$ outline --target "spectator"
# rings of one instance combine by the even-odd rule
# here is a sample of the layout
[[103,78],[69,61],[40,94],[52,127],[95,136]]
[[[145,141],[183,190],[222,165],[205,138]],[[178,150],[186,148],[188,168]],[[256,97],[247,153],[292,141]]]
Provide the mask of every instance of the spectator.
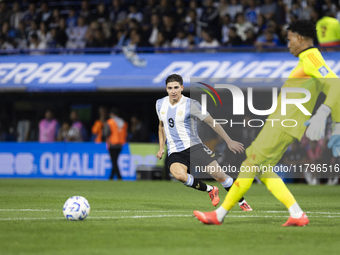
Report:
[[189,10],[194,10],[196,14],[197,19],[199,20],[201,18],[203,11],[203,10],[200,6],[199,8],[196,0],[190,0],[189,5]]
[[19,118],[19,120],[17,124],[17,141],[20,142],[24,142],[29,140],[29,137],[31,129],[31,122],[29,118],[26,116],[29,116],[29,114],[25,112],[24,112],[20,114],[22,117],[23,118]]
[[20,20],[18,29],[19,30],[15,31],[15,37],[14,41],[15,41],[16,48],[21,49],[27,49],[28,46],[27,35],[24,22]]
[[109,13],[106,11],[105,6],[103,3],[101,3],[97,5],[97,12],[95,14],[93,19],[99,23],[100,23],[100,24],[108,21],[109,19]]
[[108,47],[112,47],[114,43],[114,40],[112,35],[111,22],[106,22],[102,23],[102,30],[104,38],[104,39],[108,45]]
[[78,13],[78,17],[82,17],[83,18],[86,25],[90,24],[90,23],[92,20],[92,16],[90,10],[89,4],[87,0],[83,0],[81,3],[81,8]]
[[10,18],[10,27],[17,30],[18,28],[19,30],[19,24],[23,17],[23,14],[20,9],[20,3],[18,2],[16,2],[13,4],[12,11]]
[[157,35],[157,40],[154,46],[157,47],[167,48],[170,47],[170,43],[165,36],[165,32],[163,31],[159,31]]
[[176,35],[176,30],[174,21],[172,16],[168,14],[167,14],[163,16],[163,29],[164,35],[166,39],[167,40],[171,42],[175,37]]
[[89,26],[85,25],[85,21],[83,17],[78,17],[77,24],[77,26],[73,28],[68,28],[67,27],[66,32],[68,39],[66,46],[68,48],[84,48],[86,43],[85,39],[85,35],[88,28],[88,27]]
[[236,22],[235,27],[237,31],[237,35],[244,41],[246,40],[246,31],[250,29],[253,29],[253,25],[248,21],[245,20],[243,13],[238,13],[235,18]]
[[60,14],[59,9],[55,8],[54,10],[53,8],[52,16],[50,20],[49,26],[50,30],[52,28],[57,28],[59,27],[59,23],[61,18]]
[[58,48],[61,46],[58,43],[57,31],[54,27],[53,29],[51,29],[50,34],[50,36],[51,34],[50,39],[47,43],[48,48],[52,48],[53,49]]
[[171,4],[170,6],[169,0],[160,0],[160,2],[157,12],[161,17],[164,17],[165,15],[169,15],[171,16],[173,14],[174,10],[173,11]]
[[241,46],[243,43],[242,39],[237,35],[237,31],[235,27],[231,27],[229,30],[228,35],[229,39],[227,43],[225,44],[228,46]]
[[337,8],[335,4],[331,1],[333,0],[324,0],[324,4],[322,5],[322,9],[323,13],[327,13],[331,16],[333,17],[335,16],[337,12]]
[[249,0],[248,2],[249,6],[248,7],[245,11],[244,13],[245,13],[246,20],[250,22],[254,25],[257,24],[257,18],[260,13],[260,8],[255,4],[255,0]]
[[271,0],[265,0],[263,5],[260,8],[260,14],[264,15],[264,17],[268,20],[272,19],[274,16],[276,12],[276,7],[277,9],[276,3]]
[[39,124],[39,142],[54,142],[58,136],[59,124],[57,120],[53,118],[53,113],[51,110],[47,110],[45,113],[45,118],[40,121]]
[[115,23],[119,23],[124,21],[125,20],[127,16],[127,12],[125,8],[121,6],[120,0],[112,0],[112,5],[110,8],[110,18],[111,22]]
[[204,30],[203,29],[202,34],[203,41],[198,44],[199,47],[202,48],[211,48],[218,47],[220,45],[218,41],[214,36],[213,32],[212,31],[208,31]]
[[106,123],[103,130],[103,136],[102,140],[108,142],[108,148],[110,155],[112,163],[112,169],[110,179],[114,179],[113,178],[116,173],[118,180],[122,179],[117,161],[123,145],[126,143],[128,125],[123,119],[119,117],[118,108],[112,108],[109,113],[109,119]]
[[69,141],[68,139],[68,135],[70,128],[70,126],[68,122],[63,122],[63,123],[60,128],[59,128],[57,137],[57,141],[61,141],[65,142]]
[[314,6],[311,11],[311,18],[314,23],[317,23],[318,20],[322,18],[323,15],[321,10],[315,6]]
[[86,141],[87,139],[87,134],[86,130],[81,121],[78,120],[78,115],[76,111],[74,109],[70,114],[70,119],[72,123],[72,124],[68,132],[67,137],[68,141]]
[[115,27],[114,31],[115,29],[116,40],[117,42],[116,47],[120,47],[124,46],[124,44],[127,34],[127,30],[124,29],[124,27],[123,23],[117,23],[116,22]]
[[141,35],[138,31],[137,29],[134,29],[130,31],[130,39],[128,41],[127,45],[131,50],[131,46],[133,48],[139,47],[142,47],[143,46],[142,43]]
[[[29,48],[31,50],[43,50],[47,48],[47,46],[45,42],[40,42],[38,39],[37,33],[36,35],[35,33],[31,35],[30,43]],[[39,51],[31,51],[31,55],[42,55],[43,53]]]
[[234,21],[237,13],[243,13],[243,6],[239,4],[237,0],[231,0],[231,2],[229,6],[228,7],[227,15],[228,13],[232,21]]
[[6,39],[8,39],[10,31],[9,22],[4,22],[1,28],[1,32],[0,34],[5,36]]
[[206,5],[200,18],[198,24],[202,29],[206,30],[210,30],[216,32],[218,32],[219,24],[219,10],[215,7],[213,5],[213,0],[206,0],[205,5],[206,3]]
[[142,22],[143,18],[143,14],[142,13],[138,11],[137,6],[133,4],[129,6],[129,13],[127,17],[127,18],[131,20],[132,19],[134,19],[138,21],[139,23]]
[[171,47],[180,48],[184,48],[188,47],[189,43],[188,38],[187,40],[186,34],[184,30],[179,30],[177,33],[177,35],[173,40],[171,43]]
[[219,13],[220,18],[222,18],[226,16],[224,15],[229,15],[228,13],[228,9],[229,5],[228,4],[228,0],[220,0],[219,3],[218,7]]
[[197,22],[197,15],[195,10],[190,9],[188,12],[187,17],[186,15],[185,22],[186,24],[184,25],[187,32],[189,33],[196,34],[200,34],[200,30],[198,29]]
[[28,9],[23,15],[22,21],[24,21],[26,28],[28,28],[29,29],[31,25],[31,21],[38,21],[38,15],[36,11],[36,8],[34,3],[30,3]]
[[257,36],[258,36],[262,35],[264,31],[266,28],[266,21],[264,15],[260,14],[257,17],[257,26],[254,27],[254,31],[256,35]]
[[157,14],[157,11],[156,0],[148,0],[146,5],[143,9],[143,24],[151,24],[152,22],[152,15]]
[[246,34],[246,39],[247,40],[243,41],[243,45],[248,46],[253,46],[256,40],[255,36],[254,35],[253,29],[249,29],[245,32]]
[[99,115],[99,119],[95,121],[94,125],[92,127],[92,133],[95,137],[94,141],[97,142],[102,142],[103,129],[107,119],[108,112],[106,107],[102,106],[100,106],[98,110]]
[[193,33],[189,33],[187,37],[188,41],[188,45],[189,43],[188,47],[192,49],[193,48],[197,45],[198,45],[200,41],[198,37],[196,37]]
[[32,20],[31,22],[30,29],[28,29],[27,37],[30,42],[31,36],[33,34],[37,34],[38,30],[38,26],[36,22],[37,21]]
[[130,120],[131,122],[131,135],[130,142],[142,143],[146,143],[149,142],[149,130],[146,125],[142,122],[140,118],[136,116],[132,116]]
[[57,41],[57,48],[63,47],[61,48],[64,48],[65,47],[68,40],[68,37],[66,31],[66,22],[64,18],[61,18],[59,23],[59,27],[56,30],[57,38],[56,43]]
[[158,33],[159,31],[160,23],[160,19],[158,15],[159,14],[152,14],[151,19],[151,27],[149,31],[147,32],[148,36],[148,43],[152,46],[154,46],[157,40]]
[[101,29],[96,29],[94,33],[94,44],[93,46],[97,48],[101,47],[104,48],[109,46],[106,41],[102,31]]
[[7,39],[5,35],[1,34],[0,37],[0,49],[3,50],[13,50],[14,48],[14,47]]
[[2,26],[5,22],[9,22],[10,21],[11,11],[7,9],[7,5],[5,1],[1,1],[3,2],[0,2],[0,26]]
[[41,42],[46,44],[46,46],[51,39],[51,34],[48,30],[47,32],[47,28],[44,22],[41,22],[40,24],[40,28],[37,32],[38,40]]
[[74,28],[77,24],[77,19],[75,10],[73,8],[69,10],[68,17],[66,20],[66,26],[69,28]]
[[[281,25],[286,24],[286,6],[284,2],[284,0],[278,0],[275,12],[275,19],[277,23]],[[302,9],[300,14],[302,17],[302,13],[304,13],[304,15],[307,15],[308,11],[308,9]],[[302,18],[300,17],[300,19],[304,19]],[[309,19],[311,18],[307,18],[305,19]]]
[[176,20],[177,25],[180,26],[184,25],[185,21],[186,13],[184,4],[182,0],[175,0]]
[[222,18],[223,26],[222,24],[221,34],[222,40],[221,38],[222,44],[226,44],[229,40],[229,30],[231,26],[233,26],[232,22],[231,24],[230,16],[227,14]]
[[279,45],[279,39],[277,35],[270,31],[271,30],[266,29],[264,35],[259,36],[256,41],[254,45],[258,47],[258,49],[262,49],[264,47],[274,47]]
[[38,22],[41,23],[41,22],[45,23],[46,26],[49,27],[49,25],[51,18],[51,11],[49,9],[47,2],[43,2],[41,5],[40,12],[38,14]]

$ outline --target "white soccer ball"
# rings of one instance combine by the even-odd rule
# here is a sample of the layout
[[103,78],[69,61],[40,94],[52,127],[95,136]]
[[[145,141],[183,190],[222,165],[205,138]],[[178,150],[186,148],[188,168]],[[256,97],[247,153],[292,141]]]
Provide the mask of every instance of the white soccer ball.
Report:
[[75,221],[79,220],[83,220],[89,215],[90,211],[90,206],[88,202],[84,197],[80,196],[73,196],[66,201],[63,207],[63,213],[66,219],[69,220]]

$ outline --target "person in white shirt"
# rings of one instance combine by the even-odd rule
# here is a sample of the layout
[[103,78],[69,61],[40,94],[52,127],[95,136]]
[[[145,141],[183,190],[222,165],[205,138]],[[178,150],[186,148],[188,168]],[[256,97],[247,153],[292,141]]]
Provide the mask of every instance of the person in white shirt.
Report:
[[184,30],[181,30],[177,32],[177,36],[173,39],[171,43],[171,47],[180,48],[184,48],[188,47],[189,43],[188,38],[187,40],[186,34]]
[[202,32],[202,36],[203,40],[204,41],[200,42],[198,46],[201,48],[212,48],[220,46],[220,44],[216,38],[215,39],[212,31],[203,30]]
[[245,41],[247,36],[246,35],[246,31],[250,29],[253,29],[253,25],[248,21],[246,21],[243,13],[238,13],[235,18],[236,21],[235,26],[237,31],[237,35],[244,41]]
[[[214,186],[208,185],[192,175],[188,173],[191,166],[206,166],[209,174],[216,180],[228,191],[233,183],[233,179],[222,171],[217,171],[221,168],[216,161],[217,157],[215,153],[205,146],[202,142],[197,133],[197,121],[198,119],[206,123],[218,134],[225,140],[230,150],[236,154],[244,152],[243,144],[231,139],[219,124],[214,125],[214,121],[209,113],[202,114],[200,105],[197,101],[184,96],[182,92],[184,88],[182,76],[176,74],[172,74],[166,78],[166,88],[168,95],[156,101],[156,110],[159,120],[158,134],[159,136],[159,150],[156,155],[159,159],[163,158],[165,142],[166,142],[168,155],[167,164],[172,175],[186,186],[202,191],[208,192],[213,205],[216,206],[220,200],[218,196],[219,189]],[[243,211],[251,211],[252,209],[243,198],[238,202]],[[216,171],[209,171],[209,169],[213,169]]]
[[[30,43],[29,48],[31,50],[42,50],[47,48],[47,47],[46,43],[42,41],[41,43],[38,39],[37,33],[36,35],[35,33],[31,35]],[[31,51],[31,55],[40,55],[44,54],[43,52],[39,51]]]
[[73,27],[70,27],[66,29],[66,33],[68,37],[68,40],[66,46],[68,48],[84,48],[86,43],[85,40],[86,31],[88,30],[88,26],[86,25],[85,24],[85,19],[82,17],[78,17],[77,24],[77,26],[72,28]]

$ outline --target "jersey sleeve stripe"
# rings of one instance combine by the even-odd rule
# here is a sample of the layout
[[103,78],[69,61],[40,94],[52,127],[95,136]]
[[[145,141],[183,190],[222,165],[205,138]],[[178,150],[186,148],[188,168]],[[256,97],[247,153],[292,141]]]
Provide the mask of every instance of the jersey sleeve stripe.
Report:
[[309,53],[308,57],[311,62],[312,62],[315,67],[317,67],[317,65],[315,61]]
[[312,55],[318,65],[320,66],[321,64],[320,60],[313,54],[315,53],[312,53]]

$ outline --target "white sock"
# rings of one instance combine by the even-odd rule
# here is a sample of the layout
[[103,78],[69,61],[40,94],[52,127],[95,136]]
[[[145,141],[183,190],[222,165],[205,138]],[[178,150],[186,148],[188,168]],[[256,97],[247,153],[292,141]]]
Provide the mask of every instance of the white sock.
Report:
[[238,202],[239,204],[240,207],[244,202],[246,202],[244,198],[241,202]]
[[215,210],[216,214],[217,214],[217,218],[219,222],[223,222],[224,221],[224,217],[227,215],[228,211],[226,210],[221,206]]
[[221,184],[224,188],[228,188],[232,186],[233,182],[233,179],[232,178],[228,176],[224,182],[221,182]]
[[296,203],[295,203],[288,209],[290,214],[290,216],[293,218],[297,218],[295,219],[302,217],[303,212],[299,205]]
[[212,189],[213,191],[213,186],[207,184],[207,190],[205,191],[210,192]]

